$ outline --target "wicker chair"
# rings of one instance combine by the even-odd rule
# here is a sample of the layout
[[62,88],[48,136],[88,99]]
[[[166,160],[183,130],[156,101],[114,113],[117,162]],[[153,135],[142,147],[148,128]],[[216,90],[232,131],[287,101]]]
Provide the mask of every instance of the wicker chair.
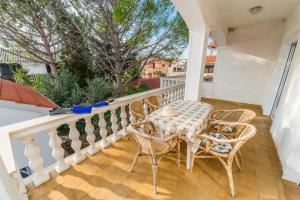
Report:
[[195,158],[214,158],[219,160],[224,167],[226,171],[228,176],[231,195],[235,197],[235,191],[232,173],[232,167],[234,160],[235,160],[240,171],[241,171],[239,160],[237,154],[241,147],[251,138],[256,134],[256,128],[252,125],[244,123],[234,123],[218,122],[214,122],[219,124],[219,126],[228,125],[235,127],[238,132],[238,136],[234,139],[229,139],[221,133],[214,132],[203,134],[198,135],[194,142],[192,148],[193,155],[192,160],[192,166],[193,168]]
[[143,101],[136,101],[132,102],[129,106],[129,109],[132,114],[137,122],[140,122],[144,120],[145,118],[144,108],[143,105]]
[[210,120],[217,120],[229,122],[250,123],[249,122],[255,118],[256,114],[254,111],[246,109],[234,109],[232,110],[217,110],[213,112],[212,113],[210,118],[212,119]]
[[156,110],[163,104],[168,104],[169,102],[169,100],[160,96],[151,96],[147,98],[146,101],[146,102],[148,105],[150,112],[152,112]]
[[153,177],[154,189],[154,193],[158,192],[157,191],[157,171],[158,165],[161,159],[167,155],[171,155],[177,159],[178,168],[180,165],[180,145],[178,137],[176,134],[166,138],[162,137],[152,123],[152,122],[147,121],[139,123],[132,124],[128,127],[128,131],[133,135],[138,145],[138,151],[135,157],[132,165],[130,171],[132,171],[136,163],[139,156],[145,155],[149,157],[151,161],[152,167]]

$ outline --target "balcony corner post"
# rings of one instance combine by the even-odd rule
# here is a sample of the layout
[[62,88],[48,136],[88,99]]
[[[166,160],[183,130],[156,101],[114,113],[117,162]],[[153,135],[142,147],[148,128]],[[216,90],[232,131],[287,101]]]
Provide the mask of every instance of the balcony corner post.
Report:
[[22,139],[25,145],[25,148],[24,155],[28,158],[29,162],[28,164],[30,168],[34,170],[33,179],[34,184],[36,187],[42,184],[50,179],[50,177],[48,173],[44,170],[43,166],[43,162],[44,162],[40,154],[40,149],[32,136],[28,136]]

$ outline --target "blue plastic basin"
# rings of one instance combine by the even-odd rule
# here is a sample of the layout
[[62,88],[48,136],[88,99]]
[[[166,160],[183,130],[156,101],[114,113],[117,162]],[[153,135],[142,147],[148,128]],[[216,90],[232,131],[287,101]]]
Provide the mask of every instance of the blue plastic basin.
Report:
[[86,106],[73,106],[71,110],[75,113],[79,114],[90,113],[91,113],[92,109],[92,106],[84,107]]
[[109,104],[109,102],[105,101],[104,102],[100,102],[92,105],[94,106],[92,107],[97,107],[108,106]]

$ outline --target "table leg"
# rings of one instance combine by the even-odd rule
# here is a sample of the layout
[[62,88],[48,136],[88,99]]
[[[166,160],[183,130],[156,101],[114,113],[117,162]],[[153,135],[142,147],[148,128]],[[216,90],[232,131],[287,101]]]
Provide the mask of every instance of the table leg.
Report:
[[187,142],[187,152],[186,165],[186,169],[189,170],[191,169],[192,156],[191,147],[191,143],[189,142]]

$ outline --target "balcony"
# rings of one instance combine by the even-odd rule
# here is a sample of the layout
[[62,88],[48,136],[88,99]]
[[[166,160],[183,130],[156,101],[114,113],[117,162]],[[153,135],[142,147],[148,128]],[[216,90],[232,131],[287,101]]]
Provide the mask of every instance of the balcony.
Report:
[[281,178],[282,174],[281,167],[272,139],[268,130],[271,124],[270,118],[263,116],[260,108],[251,106],[243,105],[222,101],[214,101],[207,98],[202,100],[213,105],[216,109],[220,108],[230,109],[243,107],[256,111],[257,115],[253,123],[258,130],[257,135],[245,145],[242,149],[243,160],[241,173],[234,167],[234,178],[236,183],[237,195],[235,198],[231,198],[228,191],[228,186],[226,172],[218,161],[214,160],[197,160],[194,168],[192,172],[186,170],[184,166],[185,158],[184,146],[182,153],[182,167],[178,169],[174,161],[165,159],[161,163],[158,172],[158,194],[153,194],[151,166],[148,158],[140,158],[134,172],[128,172],[138,147],[132,137],[129,140],[124,138],[103,149],[91,156],[87,155],[86,159],[79,164],[71,163],[72,167],[64,172],[58,175],[54,172],[50,173],[50,180],[37,188],[31,183],[28,187],[29,199],[105,199],[238,199],[293,199],[286,196],[286,191],[290,191],[292,188],[288,183],[284,183]]
[[[196,160],[193,172],[185,169],[185,142],[182,143],[182,165],[179,169],[172,160],[163,160],[158,171],[158,194],[153,194],[151,166],[149,160],[145,158],[140,158],[134,172],[128,172],[138,147],[132,137],[126,139],[127,116],[125,109],[127,105],[136,100],[142,100],[152,95],[167,95],[172,101],[183,98],[183,84],[171,86],[117,99],[114,103],[107,107],[95,109],[92,114],[76,115],[51,116],[25,122],[1,129],[2,136],[5,129],[9,131],[9,140],[22,139],[26,146],[25,152],[35,173],[22,181],[17,174],[17,169],[14,165],[13,156],[6,160],[6,166],[16,168],[10,168],[10,176],[18,187],[18,191],[26,200],[27,194],[30,199],[140,199],[199,199],[230,199],[226,173],[219,162],[215,160]],[[281,166],[269,130],[271,123],[271,118],[262,115],[261,107],[257,106],[210,99],[201,100],[211,104],[217,109],[249,108],[258,113],[253,123],[258,130],[257,135],[242,148],[242,173],[234,167],[234,177],[238,193],[235,199],[288,199],[285,192],[295,189],[288,183],[283,182],[281,178],[282,174]],[[102,139],[96,143],[91,128],[87,130],[87,139],[89,146],[84,149],[80,149],[81,143],[79,139],[79,133],[71,127],[80,117],[88,121],[93,114],[100,114],[100,134]],[[49,143],[53,150],[52,154],[57,162],[51,166],[44,167],[38,147],[32,137],[41,130],[48,130],[50,137]],[[71,129],[70,136],[75,153],[65,158],[61,157],[64,150],[60,147],[61,142],[54,129],[63,123],[68,123]],[[116,117],[113,113],[110,120],[112,124],[112,134],[108,136],[104,119],[102,114],[108,110],[113,112],[120,107],[121,111],[121,127],[117,121]],[[130,121],[134,121],[131,115]]]
[[[5,191],[18,199],[166,199],[263,199],[298,200],[300,196],[299,188],[300,182],[300,137],[299,133],[300,105],[299,85],[300,75],[300,52],[299,48],[300,30],[300,4],[297,0],[275,1],[260,1],[262,9],[258,16],[250,13],[251,9],[255,8],[251,1],[191,0],[187,3],[181,0],[171,0],[189,28],[189,51],[185,77],[161,77],[161,88],[130,96],[120,98],[107,107],[95,108],[91,114],[79,115],[72,114],[44,117],[0,128],[0,153],[4,163],[0,162],[0,171],[6,167],[8,173],[0,174]],[[234,179],[237,193],[235,198],[230,197],[226,172],[216,160],[196,160],[194,171],[189,171],[184,167],[186,158],[185,143],[181,143],[182,167],[178,168],[172,160],[163,160],[158,170],[158,194],[153,194],[151,167],[148,159],[140,159],[133,174],[128,171],[138,148],[132,138],[127,139],[127,126],[136,120],[128,111],[128,105],[137,100],[144,100],[151,95],[160,95],[168,98],[171,102],[180,99],[209,102],[217,109],[247,108],[256,111],[257,115],[253,122],[257,130],[257,135],[242,147],[242,173],[234,168]],[[19,175],[11,145],[13,140],[22,140],[25,145],[25,155],[34,174],[24,179]],[[207,44],[209,38],[214,40],[219,48],[214,73],[213,82],[203,82]],[[50,138],[49,142],[55,162],[49,166],[45,166],[40,151],[41,147],[34,140],[34,136],[42,131],[47,133]],[[74,153],[66,157],[56,130],[61,124],[68,124],[70,128],[69,136]],[[82,118],[88,123],[85,129],[87,136],[84,141],[87,147],[83,149],[75,123]],[[91,116],[99,114],[99,131],[95,131],[91,123]],[[110,119],[105,119],[104,112],[111,112]],[[147,103],[143,107],[147,115]],[[95,141],[95,136],[100,137],[100,141]]]

